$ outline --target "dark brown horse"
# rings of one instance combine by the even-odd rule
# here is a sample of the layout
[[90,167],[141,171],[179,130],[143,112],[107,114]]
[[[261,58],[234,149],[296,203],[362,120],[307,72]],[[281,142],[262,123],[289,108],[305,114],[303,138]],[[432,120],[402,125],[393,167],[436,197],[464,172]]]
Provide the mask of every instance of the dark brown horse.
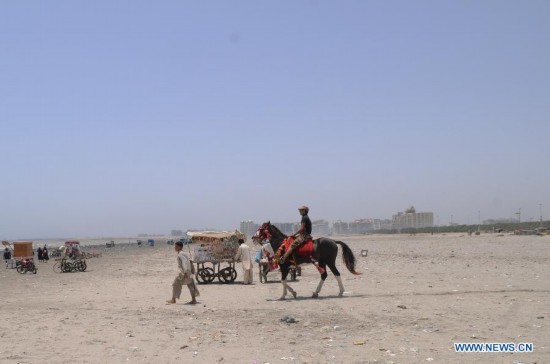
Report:
[[[312,258],[313,258],[324,271],[321,275],[321,279],[312,297],[318,297],[324,282],[328,275],[325,268],[328,266],[337,279],[339,287],[339,297],[343,296],[344,290],[340,274],[335,264],[338,251],[338,245],[341,245],[343,252],[343,260],[348,270],[354,274],[362,274],[355,271],[356,258],[350,248],[343,242],[325,238],[313,239],[313,252],[312,257],[301,256],[296,256],[296,264],[313,263]],[[266,239],[269,241],[274,251],[281,255],[284,254],[284,246],[280,252],[279,249],[283,242],[288,236],[284,234],[274,225],[268,221],[260,226],[252,239],[256,242],[260,243]],[[287,283],[286,279],[291,265],[290,258],[283,262],[279,262],[281,273],[281,281],[283,285],[283,294],[280,299],[285,300],[288,290],[296,298],[296,292]]]

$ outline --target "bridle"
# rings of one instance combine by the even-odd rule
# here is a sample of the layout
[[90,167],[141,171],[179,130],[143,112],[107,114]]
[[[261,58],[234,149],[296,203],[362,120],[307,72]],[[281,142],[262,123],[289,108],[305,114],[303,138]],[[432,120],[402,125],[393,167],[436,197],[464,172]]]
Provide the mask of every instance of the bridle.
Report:
[[[270,230],[271,226],[270,222],[267,222],[260,226],[257,230],[255,234],[252,238],[252,240],[256,243],[261,244],[266,240],[270,242],[272,239],[272,234]],[[274,258],[277,262],[282,253],[284,253],[284,250],[282,250],[284,247],[283,243],[275,252]]]
[[271,240],[272,235],[269,229],[270,225],[271,224],[267,223],[259,227],[255,234],[251,239],[257,243],[261,243],[264,240]]

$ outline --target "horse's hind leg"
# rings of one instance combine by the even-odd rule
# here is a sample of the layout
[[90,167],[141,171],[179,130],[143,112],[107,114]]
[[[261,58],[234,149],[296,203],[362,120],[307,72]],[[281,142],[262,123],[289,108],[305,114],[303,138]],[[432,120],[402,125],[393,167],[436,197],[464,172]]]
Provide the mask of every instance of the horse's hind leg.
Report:
[[323,274],[321,274],[321,279],[315,291],[312,296],[313,298],[317,298],[328,275],[326,271],[326,264],[321,262],[319,262],[319,266],[321,266],[324,270]]
[[340,274],[334,263],[329,263],[328,265],[332,273],[334,274],[339,286],[339,292],[338,296],[341,297],[342,297],[344,292],[344,287],[341,278]]

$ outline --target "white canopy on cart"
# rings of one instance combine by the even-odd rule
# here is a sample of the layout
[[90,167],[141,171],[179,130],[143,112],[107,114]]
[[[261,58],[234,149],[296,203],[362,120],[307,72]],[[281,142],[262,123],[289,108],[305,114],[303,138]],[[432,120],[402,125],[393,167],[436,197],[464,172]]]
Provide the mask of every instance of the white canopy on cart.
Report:
[[238,239],[242,239],[246,241],[246,235],[242,233],[237,230],[233,231],[199,231],[187,232],[187,234],[194,242],[199,241],[205,241],[209,242],[220,241],[238,241]]
[[191,260],[195,262],[213,262],[232,261],[238,248],[238,240],[241,239],[246,240],[246,235],[237,230],[233,231],[210,231],[188,232],[187,234],[191,239],[193,246],[189,246],[189,250],[191,255]]

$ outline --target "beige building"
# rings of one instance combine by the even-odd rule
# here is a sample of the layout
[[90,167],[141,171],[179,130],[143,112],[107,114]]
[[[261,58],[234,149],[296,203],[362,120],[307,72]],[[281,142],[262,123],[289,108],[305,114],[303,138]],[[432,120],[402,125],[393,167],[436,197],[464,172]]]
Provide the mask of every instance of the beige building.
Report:
[[415,207],[411,207],[404,212],[399,212],[392,217],[392,222],[393,228],[399,229],[406,228],[414,228],[433,227],[433,212],[416,212]]
[[312,221],[312,235],[319,236],[325,236],[330,235],[331,231],[330,227],[329,226],[329,222],[321,219],[322,220],[316,220]]
[[241,221],[239,230],[240,232],[245,234],[248,238],[253,237],[256,232],[259,226],[260,225],[256,224],[251,220],[247,220],[245,221]]
[[334,223],[333,224],[333,228],[334,234],[340,235],[343,234],[348,234],[349,232],[349,224],[340,220],[339,220]]
[[371,219],[359,219],[349,223],[349,232],[352,234],[364,234],[368,232],[373,230],[373,220]]

